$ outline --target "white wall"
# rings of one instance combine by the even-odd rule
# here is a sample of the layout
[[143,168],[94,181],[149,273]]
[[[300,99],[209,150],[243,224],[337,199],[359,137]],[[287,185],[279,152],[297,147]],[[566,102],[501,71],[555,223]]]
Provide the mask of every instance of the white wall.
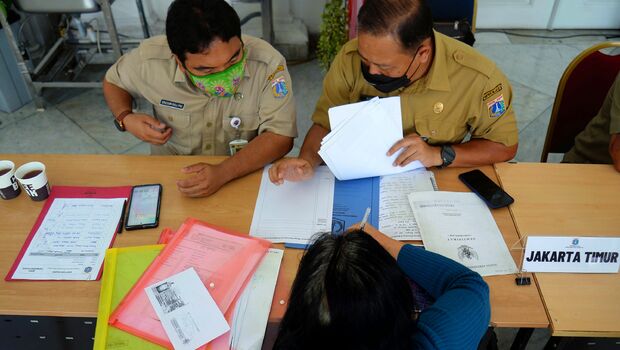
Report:
[[301,19],[306,25],[309,33],[314,34],[318,34],[320,30],[321,17],[325,4],[327,0],[290,0],[291,4],[291,9],[294,16]]
[[477,0],[477,6],[476,27],[481,29],[486,28],[496,28],[503,29],[516,28],[539,29],[616,29],[620,28],[620,1],[616,0]]

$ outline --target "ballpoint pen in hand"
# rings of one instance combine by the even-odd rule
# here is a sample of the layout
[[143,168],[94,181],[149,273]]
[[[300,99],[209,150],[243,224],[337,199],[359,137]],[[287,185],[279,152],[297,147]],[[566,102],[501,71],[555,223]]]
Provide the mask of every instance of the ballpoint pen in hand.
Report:
[[361,223],[360,226],[360,230],[364,230],[365,224],[367,223],[370,213],[371,209],[369,206],[366,210]]

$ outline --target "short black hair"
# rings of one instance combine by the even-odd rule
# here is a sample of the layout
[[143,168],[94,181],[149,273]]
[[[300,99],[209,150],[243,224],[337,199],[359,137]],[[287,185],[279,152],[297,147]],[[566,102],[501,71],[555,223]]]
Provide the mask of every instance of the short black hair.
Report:
[[427,38],[432,37],[433,33],[433,22],[431,10],[425,0],[366,0],[360,9],[358,15],[358,25],[359,31],[371,34],[376,36],[381,35],[393,35],[395,39],[399,40],[404,49],[412,52]]
[[412,349],[411,336],[415,329],[412,313],[414,303],[412,292],[404,274],[398,266],[394,258],[377,242],[363,231],[355,230],[338,236],[327,233],[319,235],[303,256],[292,288],[287,310],[282,320],[274,349]]
[[239,16],[231,6],[224,0],[175,0],[169,7],[166,20],[166,32],[168,44],[172,52],[184,63],[187,53],[199,53],[207,49],[212,42],[217,39],[227,42],[234,37],[241,37],[241,26]]

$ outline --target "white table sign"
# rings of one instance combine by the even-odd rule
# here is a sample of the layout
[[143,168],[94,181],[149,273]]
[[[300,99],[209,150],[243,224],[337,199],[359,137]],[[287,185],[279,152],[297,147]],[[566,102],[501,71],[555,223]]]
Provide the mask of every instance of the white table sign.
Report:
[[559,272],[582,273],[617,273],[620,266],[620,237],[570,237],[528,236],[522,268],[523,272]]

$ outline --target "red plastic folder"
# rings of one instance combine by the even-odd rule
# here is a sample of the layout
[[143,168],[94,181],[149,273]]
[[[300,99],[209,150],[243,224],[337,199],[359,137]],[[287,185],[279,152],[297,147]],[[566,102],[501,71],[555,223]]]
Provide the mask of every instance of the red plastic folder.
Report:
[[222,312],[226,313],[252,276],[261,260],[265,255],[271,243],[262,239],[240,234],[189,218],[183,224],[172,238],[111,315],[109,321],[110,325],[165,347],[172,349],[172,346],[144,290],[146,287],[165,279],[190,267],[194,268]]
[[[131,186],[113,187],[83,187],[61,186],[53,186],[49,197],[43,207],[15,261],[5,278],[6,281],[21,280],[23,279],[14,279],[13,276],[32,240],[48,212],[48,211],[55,199],[60,198],[96,198],[100,199],[119,198],[123,198],[128,199],[131,192]],[[100,267],[97,280],[101,279],[102,270]],[[114,238],[110,241],[110,247],[113,244]]]

